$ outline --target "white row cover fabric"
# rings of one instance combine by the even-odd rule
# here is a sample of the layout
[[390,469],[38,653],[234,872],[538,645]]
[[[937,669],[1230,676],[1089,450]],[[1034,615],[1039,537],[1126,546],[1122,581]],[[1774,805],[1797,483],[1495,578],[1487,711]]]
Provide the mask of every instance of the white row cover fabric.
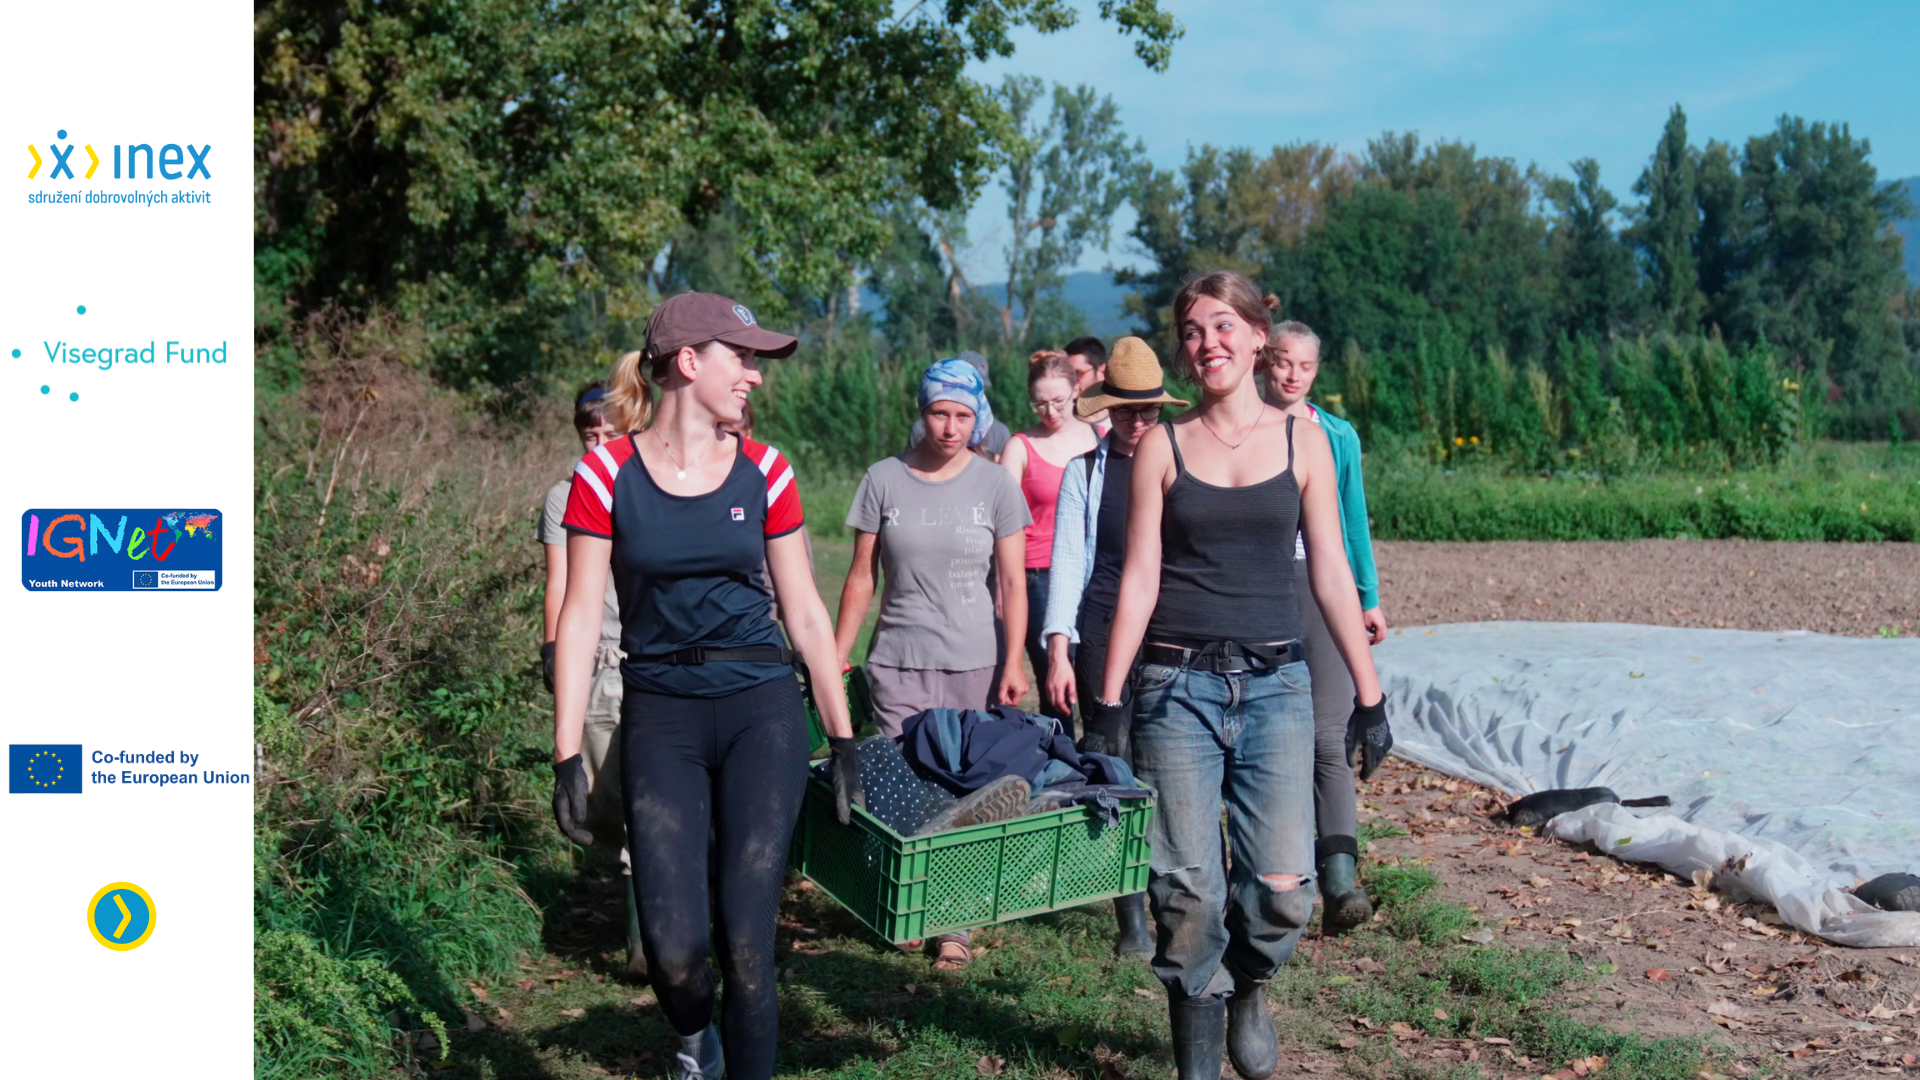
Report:
[[1621,624],[1490,622],[1396,629],[1374,653],[1385,687],[1397,754],[1443,772],[1518,795],[1555,788],[1610,787],[1623,799],[1668,795],[1672,809],[1639,813],[1616,806],[1592,807],[1553,819],[1549,831],[1565,839],[1590,840],[1617,857],[1655,863],[1685,878],[1703,867],[1736,892],[1772,903],[1789,924],[1837,943],[1858,946],[1920,945],[1920,914],[1879,912],[1842,890],[1886,871],[1920,872],[1920,639],[1848,639],[1808,633],[1685,629]]

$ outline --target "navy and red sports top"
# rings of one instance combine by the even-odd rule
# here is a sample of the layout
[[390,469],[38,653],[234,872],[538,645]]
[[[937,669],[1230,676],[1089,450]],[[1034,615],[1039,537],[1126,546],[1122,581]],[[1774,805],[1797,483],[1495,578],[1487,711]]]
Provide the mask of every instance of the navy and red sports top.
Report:
[[732,468],[717,490],[698,496],[676,496],[661,489],[650,476],[631,435],[594,448],[576,466],[563,525],[567,530],[612,540],[611,573],[620,604],[625,685],[644,692],[702,698],[721,697],[791,675],[792,667],[770,662],[713,662],[690,666],[638,662],[637,657],[666,655],[688,647],[731,648],[786,643],[771,617],[768,591],[761,578],[767,540],[796,531],[804,522],[792,465],[774,448],[741,439]]

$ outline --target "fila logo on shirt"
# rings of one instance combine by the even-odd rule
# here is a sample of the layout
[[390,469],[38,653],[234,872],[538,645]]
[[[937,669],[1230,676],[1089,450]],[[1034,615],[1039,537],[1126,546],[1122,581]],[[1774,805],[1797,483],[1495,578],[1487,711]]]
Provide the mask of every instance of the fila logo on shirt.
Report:
[[744,509],[740,507],[734,507],[730,509],[731,520],[738,522],[744,521]]

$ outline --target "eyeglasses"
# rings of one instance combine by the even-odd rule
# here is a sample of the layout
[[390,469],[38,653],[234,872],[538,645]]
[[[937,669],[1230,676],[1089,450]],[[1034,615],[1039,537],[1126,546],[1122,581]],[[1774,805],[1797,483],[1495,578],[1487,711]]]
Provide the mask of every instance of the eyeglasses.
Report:
[[1160,403],[1146,405],[1130,406],[1114,406],[1109,409],[1109,414],[1116,420],[1125,419],[1135,423],[1150,422],[1158,418],[1163,408]]

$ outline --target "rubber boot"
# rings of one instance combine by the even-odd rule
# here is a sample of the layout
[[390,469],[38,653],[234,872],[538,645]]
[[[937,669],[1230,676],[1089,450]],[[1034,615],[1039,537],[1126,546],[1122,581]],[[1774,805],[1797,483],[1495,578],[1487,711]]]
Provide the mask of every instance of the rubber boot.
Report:
[[1318,842],[1319,856],[1317,863],[1321,893],[1325,908],[1322,925],[1323,936],[1337,936],[1369,922],[1374,914],[1370,897],[1355,884],[1357,845],[1353,837],[1325,837]]
[[716,1026],[711,1024],[701,1032],[694,1035],[680,1037],[680,1048],[676,1054],[674,1080],[724,1080],[725,1070],[721,1039]]
[[1234,993],[1227,1006],[1227,1051],[1236,1071],[1246,1080],[1263,1080],[1277,1070],[1279,1055],[1277,1034],[1265,997],[1265,984],[1242,979],[1236,975]]
[[1147,928],[1146,899],[1144,892],[1116,897],[1113,902],[1117,925],[1114,953],[1117,957],[1150,959],[1155,953],[1155,943]]
[[635,879],[629,875],[624,878],[626,902],[628,958],[626,968],[627,978],[640,985],[647,985],[650,981],[650,974],[642,943]]
[[1217,996],[1170,1001],[1169,1009],[1174,1055],[1178,1080],[1220,1080],[1227,1027],[1227,1005],[1224,999]]

